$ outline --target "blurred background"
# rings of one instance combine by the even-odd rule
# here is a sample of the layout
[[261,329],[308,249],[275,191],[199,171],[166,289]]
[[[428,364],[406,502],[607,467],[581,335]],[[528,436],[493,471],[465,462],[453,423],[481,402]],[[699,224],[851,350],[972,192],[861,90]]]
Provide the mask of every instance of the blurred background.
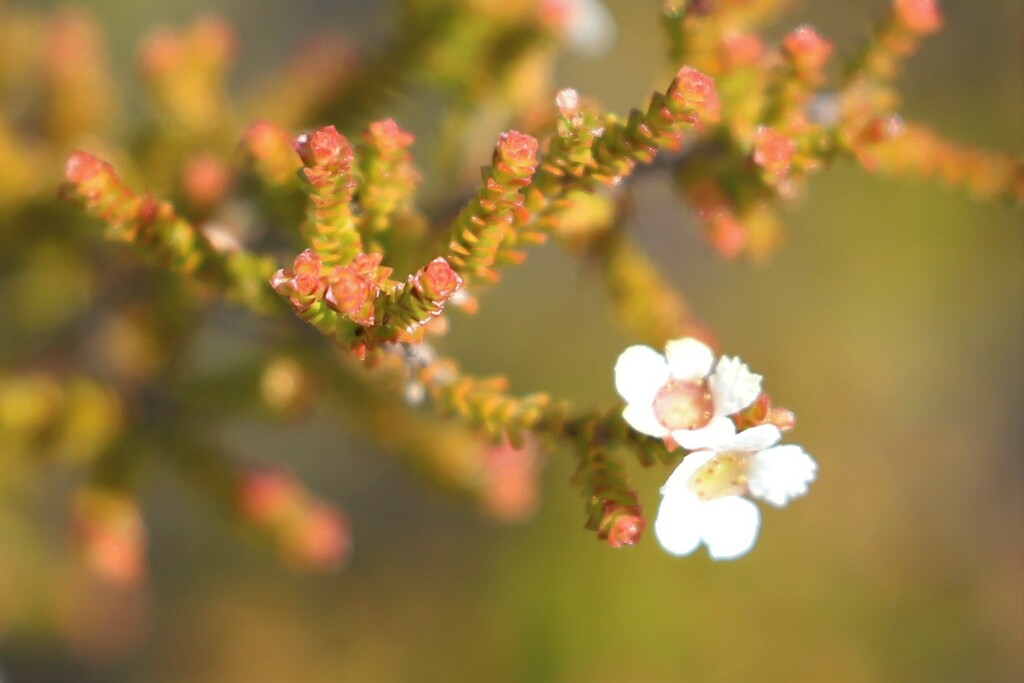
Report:
[[[86,579],[64,550],[67,482],[54,471],[23,506],[65,564],[36,569],[44,576],[0,571],[0,677],[3,683],[237,681],[516,681],[531,682],[806,681],[1020,681],[1024,679],[1024,220],[1020,207],[979,203],[924,182],[878,178],[844,164],[812,181],[807,198],[788,215],[788,241],[766,266],[719,260],[699,239],[693,218],[663,177],[638,182],[633,233],[716,333],[723,347],[764,375],[772,396],[799,416],[792,437],[819,461],[820,476],[808,495],[783,511],[767,510],[755,551],[737,562],[714,563],[702,552],[684,560],[668,557],[649,536],[638,547],[615,551],[582,530],[583,508],[568,456],[547,459],[541,504],[533,520],[504,525],[426,483],[397,458],[340,429],[327,413],[287,426],[240,420],[225,429],[235,447],[258,459],[287,461],[319,494],[346,507],[353,527],[355,554],[343,572],[325,577],[293,575],[268,553],[241,538],[172,477],[148,479],[144,503],[150,536],[150,576],[135,590],[112,589]],[[517,392],[548,390],[583,407],[614,402],[611,367],[628,340],[611,325],[596,276],[548,244],[486,294],[477,317],[457,316],[442,346],[473,372],[507,374]],[[946,27],[911,60],[904,75],[905,113],[959,142],[1024,153],[1024,5],[1015,0],[982,3],[946,3]],[[239,84],[280,62],[309,32],[332,29],[369,48],[390,35],[390,3],[247,0],[95,0],[89,6],[109,33],[114,65],[131,105],[135,44],[145,32],[216,10],[236,24],[240,39]],[[658,25],[659,1],[608,0],[619,31],[613,50],[601,58],[566,55],[555,81],[623,112],[665,84],[664,44]],[[793,8],[778,32],[808,21],[848,55],[884,4],[824,0]],[[667,471],[635,469],[633,482],[650,512]],[[0,570],[19,547],[14,536],[0,539]],[[476,155],[483,165],[497,130],[487,130]],[[43,9],[56,3],[8,1],[8,5]],[[13,616],[4,603],[37,605]]]

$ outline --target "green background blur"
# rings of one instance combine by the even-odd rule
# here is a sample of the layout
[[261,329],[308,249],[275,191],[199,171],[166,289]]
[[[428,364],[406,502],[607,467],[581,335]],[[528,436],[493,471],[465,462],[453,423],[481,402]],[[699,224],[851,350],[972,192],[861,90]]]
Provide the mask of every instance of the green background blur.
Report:
[[[293,427],[244,423],[227,426],[228,437],[254,456],[286,460],[320,493],[346,508],[353,524],[356,554],[345,572],[324,579],[293,576],[268,554],[241,539],[171,478],[149,484],[145,503],[151,528],[151,576],[144,591],[127,594],[70,586],[60,625],[0,632],[0,667],[4,683],[55,682],[505,681],[602,683],[684,681],[1024,681],[1024,215],[1019,208],[980,204],[920,181],[881,179],[844,165],[812,181],[807,200],[790,212],[787,245],[764,267],[722,262],[699,241],[693,220],[662,178],[640,183],[634,233],[717,333],[723,347],[764,375],[771,395],[798,414],[792,438],[818,459],[821,474],[808,496],[782,511],[765,510],[761,538],[752,554],[732,563],[670,558],[649,537],[635,549],[612,551],[582,529],[582,504],[567,457],[548,460],[542,505],[535,519],[513,528],[495,523],[415,477],[394,454],[379,452],[336,427],[327,414]],[[613,402],[611,366],[628,340],[610,325],[596,278],[552,245],[538,250],[484,299],[480,316],[456,319],[445,347],[473,371],[507,373],[516,391],[549,390],[584,407]],[[1017,0],[946,3],[947,27],[909,63],[905,76],[906,114],[961,142],[1024,153],[1024,6]],[[98,0],[90,4],[110,34],[121,83],[132,83],[133,46],[146,30],[216,9],[237,23],[242,43],[241,82],[280,61],[308,30],[334,28],[368,46],[387,35],[393,12],[387,2]],[[614,52],[597,62],[567,56],[556,79],[621,111],[640,103],[666,72],[656,1],[609,1],[621,31]],[[796,8],[781,29],[809,20],[848,54],[884,4],[827,0]],[[635,473],[634,482],[652,513],[666,470]],[[44,491],[39,516],[61,543],[60,521]]]

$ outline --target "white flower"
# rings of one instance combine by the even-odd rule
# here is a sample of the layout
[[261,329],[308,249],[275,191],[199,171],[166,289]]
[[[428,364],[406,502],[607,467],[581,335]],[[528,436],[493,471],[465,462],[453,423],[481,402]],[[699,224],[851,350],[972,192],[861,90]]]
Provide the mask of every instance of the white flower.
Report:
[[718,560],[733,559],[746,553],[754,546],[760,525],[760,514],[756,505],[743,496],[749,495],[781,508],[792,499],[806,493],[810,482],[814,480],[817,466],[814,460],[797,445],[774,446],[782,436],[774,425],[759,425],[731,435],[705,450],[690,453],[670,476],[661,490],[663,497],[654,525],[656,537],[664,549],[671,554],[681,556],[691,554],[703,541],[712,558]]
[[614,45],[616,34],[616,24],[613,15],[601,0],[547,0],[546,4],[551,12],[560,17],[563,29],[570,45],[576,52],[586,57],[596,58],[606,54]]
[[730,416],[749,406],[760,395],[762,376],[752,373],[739,358],[722,357],[712,371],[714,356],[709,347],[692,337],[667,342],[664,356],[646,346],[638,345],[627,348],[619,357],[615,367],[615,382],[617,391],[627,403],[623,413],[624,419],[637,431],[658,438],[671,437],[677,444],[689,450],[712,446],[736,433]]

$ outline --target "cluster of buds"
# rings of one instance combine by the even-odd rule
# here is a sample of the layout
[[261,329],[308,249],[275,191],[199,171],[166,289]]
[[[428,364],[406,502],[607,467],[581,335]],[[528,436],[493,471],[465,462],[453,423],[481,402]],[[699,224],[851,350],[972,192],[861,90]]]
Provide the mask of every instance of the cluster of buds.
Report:
[[376,302],[380,294],[388,286],[388,278],[392,269],[381,266],[382,255],[377,253],[371,254],[358,253],[348,264],[335,266],[327,275],[325,300],[330,307],[347,316],[354,322],[366,328],[375,324]]
[[342,513],[332,506],[317,500],[292,476],[280,470],[263,470],[246,473],[239,486],[237,507],[242,519],[270,537],[288,562],[301,569],[332,570],[342,566],[350,556],[351,542],[347,521]]
[[292,269],[280,269],[270,279],[271,286],[280,295],[287,298],[296,312],[315,324],[322,315],[324,306],[343,315],[353,322],[364,327],[372,326],[375,321],[376,303],[382,291],[393,288],[388,278],[392,269],[381,266],[382,255],[357,253],[347,264],[327,269],[319,253],[311,249],[307,249],[298,255],[294,261]]

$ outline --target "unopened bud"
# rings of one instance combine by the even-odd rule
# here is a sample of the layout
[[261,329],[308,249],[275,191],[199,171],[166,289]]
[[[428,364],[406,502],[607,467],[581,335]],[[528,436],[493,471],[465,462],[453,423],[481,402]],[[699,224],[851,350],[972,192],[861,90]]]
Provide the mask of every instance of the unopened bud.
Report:
[[642,508],[638,505],[624,505],[610,501],[606,501],[604,507],[604,513],[599,526],[598,537],[605,540],[610,547],[617,548],[635,545],[641,538],[646,525],[646,522],[642,515]]
[[75,151],[71,155],[66,163],[65,175],[68,181],[75,184],[87,183],[102,174],[113,175],[113,170],[110,165],[85,152]]
[[294,147],[305,165],[310,167],[329,166],[336,171],[348,171],[352,158],[352,152],[347,140],[334,126],[327,126],[319,129],[310,134],[299,135],[294,142]]
[[230,172],[222,160],[208,154],[203,154],[190,158],[186,163],[182,179],[182,187],[185,197],[194,205],[202,207],[209,207],[218,203],[226,195],[231,179]]
[[797,28],[785,36],[782,42],[785,50],[798,72],[805,75],[817,74],[821,72],[830,57],[833,47],[831,43],[820,36],[813,27],[805,25]]
[[366,142],[383,151],[395,151],[409,147],[415,140],[413,135],[399,127],[395,121],[390,119],[371,123],[362,136]]
[[941,27],[943,18],[936,0],[894,0],[893,5],[894,16],[900,25],[909,32],[920,35],[924,35],[936,32]]
[[756,130],[752,157],[755,163],[770,173],[779,176],[784,175],[789,169],[797,147],[795,141],[778,133],[769,127],[761,126]]
[[495,150],[495,157],[505,163],[512,171],[516,171],[518,175],[531,175],[536,165],[536,155],[538,148],[538,141],[532,136],[513,130],[500,134]]
[[462,286],[463,280],[451,267],[444,258],[440,257],[433,260],[416,275],[415,280],[416,286],[431,300],[438,303],[445,303]]
[[713,79],[700,71],[688,66],[683,66],[670,86],[666,96],[676,107],[695,110],[700,117],[710,121],[717,120],[720,110],[720,105]]

